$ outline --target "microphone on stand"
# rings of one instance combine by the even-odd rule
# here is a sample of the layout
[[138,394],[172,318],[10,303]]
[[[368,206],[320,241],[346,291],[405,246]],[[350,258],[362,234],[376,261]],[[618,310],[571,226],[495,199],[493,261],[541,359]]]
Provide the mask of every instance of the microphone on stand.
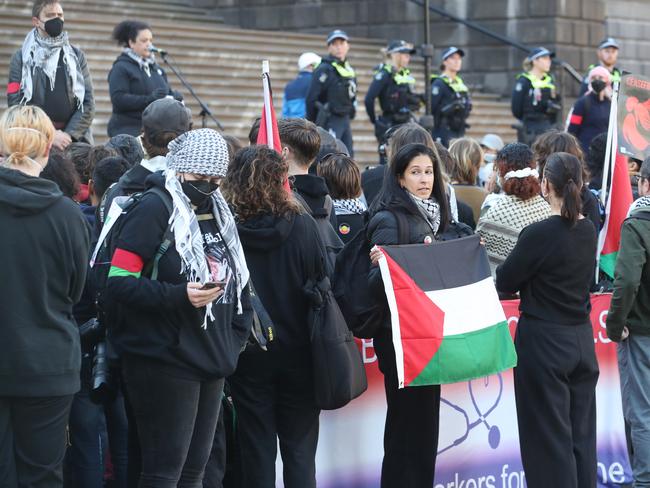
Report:
[[161,56],[165,56],[168,54],[166,50],[160,49],[156,47],[153,44],[149,46],[149,51],[151,52],[160,54]]

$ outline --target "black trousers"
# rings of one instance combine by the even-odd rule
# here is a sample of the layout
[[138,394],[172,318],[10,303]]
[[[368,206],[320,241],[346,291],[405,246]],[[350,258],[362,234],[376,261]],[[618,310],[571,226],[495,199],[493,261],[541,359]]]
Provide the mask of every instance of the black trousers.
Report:
[[5,488],[61,488],[63,484],[62,465],[66,448],[66,432],[73,395],[55,397],[0,397],[0,487]]
[[238,440],[240,444],[242,471],[242,488],[275,488],[275,467],[278,438],[283,464],[283,478],[285,488],[316,488],[315,457],[318,439],[320,410],[314,405],[312,366],[310,352],[294,351],[243,352],[240,357],[236,372],[229,380],[238,421]]
[[353,142],[351,130],[351,121],[349,116],[341,116],[331,114],[328,120],[326,129],[334,132],[336,137],[342,141],[346,146],[351,157],[355,156],[354,155]]
[[384,435],[384,454],[381,477],[381,488],[433,488],[439,429],[440,386],[412,387],[398,389],[397,373],[395,363],[395,355],[390,331],[382,331],[374,340],[374,346],[384,378],[387,403],[387,412]]
[[514,371],[515,389],[521,454],[528,488],[546,488],[554,486],[565,488],[594,488],[596,484],[597,467],[596,444],[596,404],[595,389],[599,373],[591,324],[571,326],[553,324],[521,315],[518,326],[515,341],[518,358],[518,364]]
[[178,376],[162,370],[158,364],[145,359],[126,355],[123,361],[123,373],[130,403],[136,420],[141,449],[142,465],[139,488],[202,488],[204,472],[211,450],[221,403],[224,379],[201,381]]

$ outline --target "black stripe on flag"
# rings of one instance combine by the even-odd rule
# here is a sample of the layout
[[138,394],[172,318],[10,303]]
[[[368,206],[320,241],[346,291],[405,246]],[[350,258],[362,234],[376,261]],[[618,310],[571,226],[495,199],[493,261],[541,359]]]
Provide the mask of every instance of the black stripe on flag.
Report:
[[430,244],[421,244],[390,246],[380,246],[416,283],[424,292],[457,287],[475,283],[491,276],[487,254],[484,247],[480,243],[480,235],[475,235],[464,238]]

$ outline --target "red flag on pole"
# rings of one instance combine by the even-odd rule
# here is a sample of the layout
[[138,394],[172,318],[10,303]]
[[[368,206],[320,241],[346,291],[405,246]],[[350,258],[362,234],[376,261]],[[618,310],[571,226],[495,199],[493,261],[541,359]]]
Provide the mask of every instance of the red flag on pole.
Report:
[[277,123],[277,119],[275,113],[272,100],[272,95],[269,72],[269,60],[263,60],[263,71],[262,75],[264,95],[264,105],[257,140],[257,144],[264,144],[280,153],[281,151],[281,146]]
[[[618,109],[619,99],[619,89],[617,85],[612,98],[609,125],[607,147],[607,155],[605,163],[601,197],[604,201],[606,212],[605,223],[600,233],[599,244],[599,267],[613,279],[616,260],[620,246],[620,239],[621,227],[627,215],[633,199],[628,172],[627,157],[620,152]],[[625,98],[621,101],[625,104]]]

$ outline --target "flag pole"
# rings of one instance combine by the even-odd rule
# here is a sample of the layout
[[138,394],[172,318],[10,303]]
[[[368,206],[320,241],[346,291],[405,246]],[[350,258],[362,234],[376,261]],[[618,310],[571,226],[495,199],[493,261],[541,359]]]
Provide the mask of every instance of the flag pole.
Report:
[[271,97],[269,80],[270,70],[270,65],[269,60],[263,60],[262,63],[263,91],[264,89],[264,103],[265,117],[267,122],[266,127],[267,142],[269,147],[277,151],[280,149],[274,147],[273,136],[273,126],[271,122]]
[[615,81],[614,85],[610,109],[606,149],[606,159],[603,170],[603,176],[600,195],[602,206],[606,205],[607,192],[610,169],[615,163],[617,147],[617,141],[614,140],[615,129],[617,128],[617,116],[618,112],[617,107],[620,83]]
[[618,148],[617,126],[618,122],[617,117],[618,113],[617,106],[620,83],[615,81],[614,85],[610,109],[606,148],[606,155],[600,194],[600,199],[602,204],[605,209],[605,221],[603,227],[600,231],[598,238],[598,243],[596,256],[595,277],[595,283],[599,283],[600,257],[603,248],[607,233],[608,225],[608,217],[611,207],[611,202],[609,197],[611,194],[611,189],[608,191],[610,173],[613,174]]

